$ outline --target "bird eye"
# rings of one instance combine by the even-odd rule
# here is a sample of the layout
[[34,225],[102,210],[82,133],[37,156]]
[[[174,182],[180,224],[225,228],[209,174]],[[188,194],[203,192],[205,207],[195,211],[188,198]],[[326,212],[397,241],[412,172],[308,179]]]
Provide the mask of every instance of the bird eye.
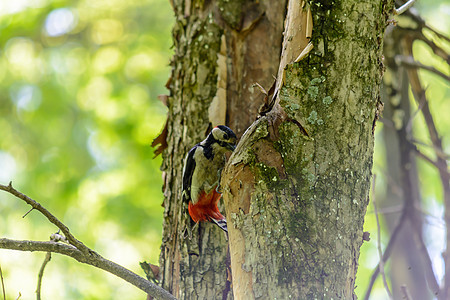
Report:
[[223,138],[225,140],[229,139],[229,137],[227,133],[224,133]]

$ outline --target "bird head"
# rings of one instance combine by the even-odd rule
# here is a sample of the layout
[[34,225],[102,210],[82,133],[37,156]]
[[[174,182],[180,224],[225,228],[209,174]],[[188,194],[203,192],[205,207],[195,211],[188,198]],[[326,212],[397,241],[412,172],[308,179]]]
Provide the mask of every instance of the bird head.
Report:
[[210,134],[217,144],[221,147],[231,151],[234,151],[236,144],[237,139],[235,134],[231,129],[226,126],[222,125],[220,125],[213,128]]

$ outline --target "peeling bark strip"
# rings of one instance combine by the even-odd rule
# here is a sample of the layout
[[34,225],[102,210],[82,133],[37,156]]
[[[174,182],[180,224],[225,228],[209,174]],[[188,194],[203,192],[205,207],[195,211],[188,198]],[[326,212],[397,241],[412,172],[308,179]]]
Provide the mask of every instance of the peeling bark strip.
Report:
[[[373,152],[373,122],[376,117],[381,79],[381,61],[383,33],[392,1],[379,0],[370,2],[346,1],[309,1],[314,27],[310,38],[314,48],[300,63],[291,63],[300,53],[304,46],[291,47],[307,43],[307,7],[296,1],[289,1],[281,64],[279,73],[277,98],[273,110],[262,117],[247,130],[221,176],[228,221],[229,239],[232,265],[234,298],[239,299],[350,299],[354,297],[354,285],[360,246],[363,240],[363,222],[368,202]],[[297,123],[305,129],[308,135],[301,132]]]
[[164,225],[160,259],[161,285],[180,299],[232,299],[232,293],[227,282],[226,263],[226,255],[227,243],[222,232],[210,224],[200,224],[190,233],[192,225],[181,198],[181,190],[182,166],[185,155],[192,146],[204,138],[210,123],[228,125],[240,136],[257,116],[258,108],[263,104],[263,98],[257,90],[253,91],[252,85],[257,82],[265,87],[269,87],[277,70],[280,55],[285,7],[285,1],[246,1],[242,0],[208,1],[173,0],[171,3],[175,13],[176,21],[173,31],[174,48],[175,52],[172,62],[172,74],[168,84],[170,92],[167,102],[169,111],[165,137],[167,148],[162,147],[163,161],[162,169],[166,175],[164,179]]

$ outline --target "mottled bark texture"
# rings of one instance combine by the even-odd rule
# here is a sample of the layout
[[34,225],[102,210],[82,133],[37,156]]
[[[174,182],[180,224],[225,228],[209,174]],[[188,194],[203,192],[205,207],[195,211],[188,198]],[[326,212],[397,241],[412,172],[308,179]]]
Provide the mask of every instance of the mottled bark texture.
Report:
[[[263,97],[258,89],[252,88],[255,82],[269,88],[277,71],[281,50],[283,23],[285,15],[285,1],[238,1],[234,0],[222,1],[193,1],[173,0],[172,4],[176,20],[173,31],[174,49],[175,53],[171,62],[172,74],[168,84],[170,92],[167,102],[169,110],[167,123],[166,148],[163,153],[164,191],[164,223],[160,262],[161,278],[161,285],[180,299],[232,299],[232,292],[227,281],[227,242],[221,230],[209,223],[202,223],[193,228],[187,212],[187,205],[182,203],[181,188],[183,161],[186,153],[192,146],[204,138],[210,126],[221,124],[229,125],[239,136],[256,119],[258,108],[263,104]],[[227,215],[222,207],[222,214]]]
[[[392,1],[380,0],[376,1],[311,1],[305,3],[289,0],[282,57],[287,65],[282,64],[279,72],[275,104],[270,112],[254,123],[244,135],[222,174],[224,197],[229,224],[230,246],[233,276],[233,291],[236,299],[351,299],[354,295],[354,283],[363,231],[363,221],[369,194],[374,139],[373,132],[380,104],[379,93],[383,66],[381,60],[383,35],[389,11],[392,7]],[[308,7],[310,7],[314,23],[311,41],[314,47],[307,57],[297,63],[283,57],[294,58],[303,50],[291,46],[304,44],[306,29],[301,27],[298,20],[307,18]]]

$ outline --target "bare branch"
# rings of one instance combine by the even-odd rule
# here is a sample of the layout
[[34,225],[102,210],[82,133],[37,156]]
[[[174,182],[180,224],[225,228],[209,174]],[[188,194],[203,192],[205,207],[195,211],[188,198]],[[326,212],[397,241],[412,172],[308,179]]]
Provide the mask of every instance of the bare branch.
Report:
[[48,220],[59,228],[64,234],[68,240],[70,244],[71,244],[81,251],[87,254],[91,251],[88,247],[86,247],[83,243],[79,241],[69,232],[69,228],[67,227],[40,204],[34,200],[22,193],[18,191],[12,187],[12,182],[7,186],[0,184],[0,190],[3,190],[11,194],[24,201],[28,204],[34,209],[42,213]]
[[14,240],[3,238],[0,239],[0,249],[7,249],[23,251],[39,251],[59,253],[71,257],[80,262],[100,268],[117,276],[134,285],[145,292],[159,299],[168,299],[172,300],[176,298],[167,291],[160,287],[129,270],[115,263],[104,258],[100,255],[87,247],[79,241],[69,232],[69,228],[67,227],[40,204],[29,197],[14,189],[11,183],[7,186],[0,184],[0,189],[10,193],[18,198],[23,200],[45,216],[49,221],[57,226],[64,234],[70,244],[59,243],[52,241],[47,242],[37,241],[26,241]]
[[439,76],[448,81],[450,81],[450,76],[447,75],[441,72],[433,67],[421,64],[420,62],[415,61],[413,57],[412,56],[408,56],[396,55],[395,60],[398,65],[400,65],[404,66],[408,68],[420,68],[431,72]]
[[448,170],[442,169],[441,170],[442,166],[436,161],[434,161],[430,158],[424,154],[416,147],[414,147],[414,151],[416,152],[418,156],[428,162],[432,165],[438,169],[440,170],[438,171],[448,172]]
[[7,249],[23,251],[37,251],[50,252],[62,254],[73,258],[79,262],[93,266],[102,269],[119,277],[132,284],[147,293],[159,299],[163,299],[176,300],[176,298],[167,291],[129,270],[113,262],[106,259],[99,255],[86,255],[82,252],[71,245],[49,241],[45,241],[13,240],[12,239],[0,238],[0,249]]
[[413,7],[406,11],[406,14],[412,18],[419,26],[421,28],[425,28],[429,30],[435,34],[440,38],[446,40],[444,41],[450,42],[450,38],[431,27],[426,24],[424,19],[421,17],[416,9]]
[[440,47],[435,43],[426,37],[424,34],[420,33],[419,37],[418,39],[422,41],[428,45],[430,47],[434,54],[438,56],[447,62],[448,65],[450,62],[450,55],[441,47]]
[[3,294],[3,300],[6,300],[6,295],[4,283],[2,271],[1,266],[0,267],[0,276],[2,288]]
[[378,213],[376,204],[375,189],[375,184],[376,176],[374,173],[372,183],[372,203],[373,203],[376,220],[377,226],[377,248],[379,256],[380,261],[379,264],[379,270],[382,276],[384,286],[389,298],[389,299],[393,299],[393,297],[388,285],[387,282],[384,270],[384,263],[382,258],[383,256],[381,246],[381,229],[379,221]]
[[440,38],[448,42],[450,42],[450,38],[447,36],[441,33],[435,29],[431,27],[425,23],[424,23],[423,27],[427,29],[435,34]]
[[[424,35],[424,34],[421,29],[426,27],[422,27],[424,25],[418,24],[419,28],[403,27],[399,25],[396,26],[396,29],[403,32],[415,40],[419,40],[425,43],[430,47],[434,54],[438,56],[444,60],[447,64],[450,64],[450,56],[445,49],[444,49],[438,45],[428,37]],[[439,34],[435,32],[434,32],[433,33],[437,35]]]
[[[439,299],[447,299],[450,295],[450,175],[448,171],[448,165],[446,160],[438,154],[443,152],[442,142],[440,138],[430,110],[426,96],[416,69],[408,69],[407,72],[415,100],[418,104],[423,103],[422,113],[424,117],[431,140],[434,148],[440,150],[435,152],[437,158],[436,163],[438,167],[439,175],[441,180],[444,197],[444,219],[447,227],[446,234],[446,249],[444,257],[445,267],[444,283],[440,293],[439,294]],[[405,56],[412,56],[412,40],[406,39]],[[428,274],[427,278],[436,280],[434,275],[432,279]],[[416,230],[417,234],[421,234],[420,230]],[[433,267],[432,266],[427,266],[428,270]],[[426,248],[425,248],[424,252],[428,255]],[[424,258],[429,260],[429,256]],[[423,248],[426,246],[422,245],[420,246]]]
[[51,259],[51,252],[47,252],[46,256],[42,264],[39,272],[38,275],[37,289],[36,290],[37,300],[41,300],[41,289],[43,274],[46,266]]
[[450,159],[450,155],[444,152],[440,149],[436,148],[434,145],[430,145],[421,141],[418,140],[414,138],[411,138],[411,142],[415,144],[420,145],[427,147],[433,148],[437,156],[444,160],[448,160]]

